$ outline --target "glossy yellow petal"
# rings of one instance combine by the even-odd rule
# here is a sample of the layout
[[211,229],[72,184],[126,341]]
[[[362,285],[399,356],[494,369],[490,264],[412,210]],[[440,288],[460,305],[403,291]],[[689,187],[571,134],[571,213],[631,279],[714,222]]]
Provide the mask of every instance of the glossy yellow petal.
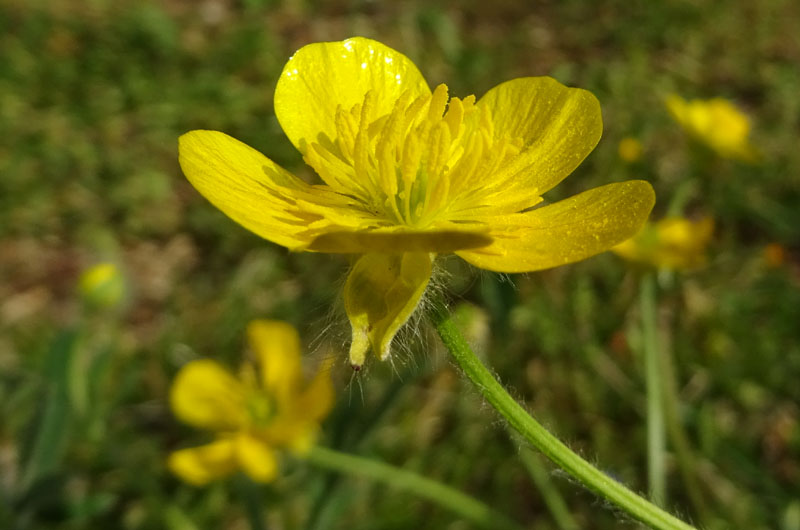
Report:
[[205,359],[191,362],[183,366],[176,376],[170,391],[170,405],[175,415],[182,421],[196,427],[217,431],[226,431],[235,430],[246,422],[245,398],[245,390],[242,384],[222,366],[214,361]]
[[654,191],[648,182],[634,180],[595,188],[559,202],[524,213],[502,217],[490,222],[494,241],[491,245],[477,250],[460,251],[456,253],[471,264],[481,268],[502,272],[525,272],[549,268],[581,260],[607,250],[636,233],[646,220],[655,202]]
[[406,253],[402,254],[366,254],[359,259],[350,272],[345,285],[344,294],[345,309],[350,320],[353,334],[350,350],[350,360],[352,365],[356,367],[363,365],[367,351],[372,347],[373,352],[383,360],[389,355],[391,342],[398,330],[409,318],[419,303],[430,278],[432,259],[428,253]]
[[197,130],[182,135],[179,140],[179,162],[184,173],[193,186],[213,204],[232,219],[254,233],[277,244],[291,248],[306,243],[299,234],[306,228],[296,214],[290,213],[295,206],[295,196],[310,191],[310,186],[282,168],[251,147],[221,132]]
[[338,108],[349,110],[356,104],[362,103],[367,92],[373,91],[374,103],[369,122],[389,113],[402,92],[410,91],[413,96],[430,94],[430,89],[417,68],[407,57],[377,41],[359,37],[341,41],[308,44],[296,52],[286,64],[277,85],[274,98],[275,111],[280,124],[291,141],[302,153],[306,153],[308,145],[313,142],[329,144],[336,139],[335,117]]
[[248,338],[259,362],[262,383],[269,394],[281,403],[289,402],[302,377],[301,360],[301,349],[300,338],[296,329],[288,323],[274,320],[254,320],[249,323],[247,329]]
[[371,253],[428,252],[448,253],[457,250],[483,247],[491,243],[491,238],[484,233],[449,230],[422,231],[388,231],[384,232],[372,231],[351,232],[343,231],[325,233],[315,238],[307,248],[319,252],[344,253]]
[[536,190],[540,195],[552,188],[573,171],[594,148],[602,135],[602,122],[600,106],[595,96],[586,90],[566,87],[550,77],[528,77],[514,79],[492,88],[477,103],[477,107],[486,107],[490,110],[495,137],[521,138],[522,142],[522,151],[494,175],[486,175],[506,188],[507,192],[516,187]]
[[169,454],[167,465],[171,472],[184,481],[197,486],[202,486],[214,480],[222,478],[234,472],[237,467],[237,459],[235,458],[234,443],[232,439],[221,439],[209,444],[198,447],[179,450]]
[[277,457],[274,450],[262,440],[246,433],[241,433],[235,439],[235,446],[236,458],[240,467],[252,480],[264,483],[272,481],[276,477],[278,469]]

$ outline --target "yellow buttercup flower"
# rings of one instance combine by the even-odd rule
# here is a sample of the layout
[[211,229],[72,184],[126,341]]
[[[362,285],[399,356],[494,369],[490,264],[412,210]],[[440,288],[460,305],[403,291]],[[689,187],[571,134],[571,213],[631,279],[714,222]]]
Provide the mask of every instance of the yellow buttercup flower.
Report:
[[751,125],[749,118],[730,102],[721,98],[715,98],[707,100],[696,100],[687,101],[675,94],[668,96],[665,103],[671,115],[687,132],[699,141],[705,144],[722,156],[749,162],[755,162],[758,158],[758,152],[749,142],[749,136]]
[[654,267],[675,270],[683,270],[698,267],[705,263],[706,257],[705,252],[713,233],[713,220],[708,217],[695,221],[679,217],[668,217],[653,223],[648,223],[632,238],[612,248],[613,252],[630,261]]
[[507,273],[534,271],[577,261],[601,252],[636,233],[654,204],[654,193],[647,182],[633,181],[606,185],[541,208],[542,196],[576,168],[598,142],[602,129],[599,103],[590,92],[563,86],[549,77],[518,78],[498,85],[482,97],[450,98],[444,84],[431,91],[417,68],[406,56],[375,41],[358,37],[338,42],[316,43],[301,48],[287,63],[275,89],[275,114],[288,137],[323,182],[308,185],[255,150],[218,131],[192,131],[180,137],[180,164],[186,176],[203,195],[235,221],[266,239],[293,250],[360,254],[345,283],[344,298],[353,333],[349,360],[360,368],[370,347],[383,360],[389,355],[392,338],[418,305],[428,283],[436,254],[453,252],[477,267]]
[[288,323],[266,320],[255,320],[248,325],[248,335],[257,363],[244,365],[240,379],[235,377],[216,361],[200,360],[189,362],[177,374],[170,392],[170,405],[175,415],[186,424],[216,432],[215,440],[207,445],[175,451],[168,458],[169,469],[186,482],[202,485],[240,469],[255,481],[268,482],[276,477],[278,466],[277,450],[288,449],[300,454],[309,449],[315,438],[321,421],[329,412],[333,402],[333,388],[328,370],[322,370],[305,386],[303,380],[300,355],[300,341],[296,330]]

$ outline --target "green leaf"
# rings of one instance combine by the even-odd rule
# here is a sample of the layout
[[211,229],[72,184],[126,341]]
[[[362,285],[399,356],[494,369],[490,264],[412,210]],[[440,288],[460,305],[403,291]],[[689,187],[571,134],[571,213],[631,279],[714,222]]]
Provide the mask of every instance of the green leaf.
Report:
[[63,455],[69,436],[71,417],[71,410],[68,398],[68,387],[69,367],[75,354],[79,334],[76,328],[61,331],[53,342],[47,355],[44,368],[44,407],[35,431],[32,449],[25,466],[22,482],[22,493],[32,486],[36,481],[56,469]]

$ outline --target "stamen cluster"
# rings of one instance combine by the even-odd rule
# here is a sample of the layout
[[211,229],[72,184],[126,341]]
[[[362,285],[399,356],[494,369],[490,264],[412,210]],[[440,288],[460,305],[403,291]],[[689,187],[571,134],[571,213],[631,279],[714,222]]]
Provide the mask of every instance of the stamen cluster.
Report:
[[[390,114],[373,119],[375,95],[373,91],[367,92],[362,102],[349,109],[337,108],[335,118],[337,136],[335,141],[312,143],[305,160],[335,192],[353,197],[363,209],[380,220],[378,226],[401,225],[422,230],[438,221],[458,221],[460,215],[483,205],[487,182],[486,175],[495,175],[523,146],[520,138],[496,138],[490,112],[486,107],[476,108],[474,96],[448,98],[448,87],[441,83],[432,94],[413,98],[411,91],[405,91],[396,102]],[[494,177],[490,182],[495,186],[498,181]]]

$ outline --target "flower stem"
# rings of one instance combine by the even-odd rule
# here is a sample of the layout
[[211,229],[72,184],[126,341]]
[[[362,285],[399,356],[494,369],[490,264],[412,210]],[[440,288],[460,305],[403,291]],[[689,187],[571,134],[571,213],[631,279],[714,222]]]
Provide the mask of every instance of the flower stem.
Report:
[[520,526],[482,502],[453,488],[405,469],[395,467],[383,462],[359,456],[344,453],[315,445],[306,456],[307,461],[319,467],[334,471],[366,477],[394,488],[411,492],[450,510],[476,525],[488,529],[521,530]]
[[652,501],[663,507],[666,501],[666,473],[665,460],[666,444],[662,386],[661,381],[662,376],[657,328],[656,283],[654,274],[648,273],[642,277],[640,288],[640,304],[644,351],[647,406],[647,442],[649,494]]
[[575,453],[548,431],[532,417],[512,398],[472,351],[444,308],[441,303],[434,313],[434,323],[443,342],[467,376],[476,386],[490,404],[530,443],[558,466],[590,490],[611,502],[635,519],[657,530],[693,530],[694,528],[648,501],[601,471]]

